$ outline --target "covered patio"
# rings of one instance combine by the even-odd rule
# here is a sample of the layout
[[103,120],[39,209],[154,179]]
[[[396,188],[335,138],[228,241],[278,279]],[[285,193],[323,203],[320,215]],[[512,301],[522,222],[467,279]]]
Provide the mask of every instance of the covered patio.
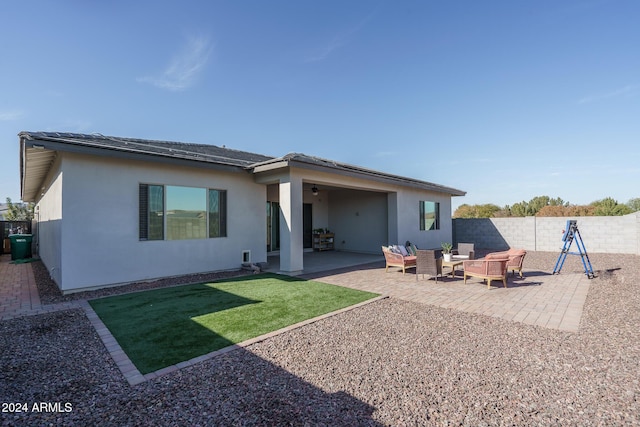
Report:
[[[372,264],[379,264],[384,268],[384,258],[382,254],[370,254],[353,252],[335,251],[324,251],[320,252],[314,251],[305,251],[303,254],[304,269],[299,275],[317,274],[316,273]],[[268,262],[269,266],[266,271],[279,273],[279,254],[268,255]]]

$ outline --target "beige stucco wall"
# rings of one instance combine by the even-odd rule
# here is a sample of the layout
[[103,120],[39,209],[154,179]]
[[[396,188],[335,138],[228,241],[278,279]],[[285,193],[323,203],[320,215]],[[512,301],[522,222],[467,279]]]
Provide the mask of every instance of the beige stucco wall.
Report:
[[380,246],[386,242],[388,234],[387,193],[346,189],[331,192],[331,202],[329,212],[329,227],[335,234],[335,248],[339,250],[368,253],[380,253]]
[[[288,211],[281,218],[281,246],[290,237],[289,253],[280,254],[283,271],[296,271],[302,268],[302,233],[301,202],[313,204],[313,227],[327,227],[336,233],[336,250],[378,253],[380,245],[411,241],[421,248],[436,248],[444,241],[451,241],[451,199],[448,195],[357,177],[350,177],[313,170],[291,168],[281,175],[255,176],[243,171],[232,172],[69,153],[59,153],[46,184],[44,194],[38,202],[39,226],[39,253],[55,281],[66,292],[178,275],[240,268],[243,251],[251,251],[251,262],[266,262],[266,201],[276,197]],[[209,239],[139,241],[139,183],[227,190],[227,237]],[[419,201],[423,200],[440,202],[440,230],[419,231]],[[315,183],[320,189],[318,197],[302,191],[303,184]],[[283,204],[283,191],[288,193],[288,202]],[[292,226],[287,232],[283,222]]]
[[[266,227],[265,216],[266,188],[254,182],[250,174],[242,172],[223,172],[200,168],[189,168],[149,162],[137,162],[119,159],[95,157],[65,153],[62,157],[61,172],[64,176],[62,187],[62,204],[64,208],[58,239],[61,243],[59,265],[62,274],[58,283],[63,291],[67,291],[186,274],[240,268],[243,250],[250,250],[252,262],[266,261]],[[227,190],[227,237],[187,240],[139,241],[138,199],[140,183],[220,189]],[[60,189],[51,188],[39,203],[41,211],[54,212]],[[47,256],[51,261],[46,263],[50,270],[55,266],[54,257]],[[40,239],[44,246],[49,239],[42,235]]]
[[[447,194],[438,193],[415,189],[398,189],[398,242],[388,242],[404,244],[408,239],[419,248],[426,249],[439,249],[442,242],[452,242],[451,197]],[[440,230],[420,230],[419,209],[419,201],[439,202],[440,206]]]
[[43,194],[35,207],[35,220],[37,224],[36,233],[34,238],[38,255],[48,269],[52,279],[60,286],[62,279],[62,226],[63,208],[62,204],[63,190],[63,184],[62,161],[58,156],[46,178],[44,184]]

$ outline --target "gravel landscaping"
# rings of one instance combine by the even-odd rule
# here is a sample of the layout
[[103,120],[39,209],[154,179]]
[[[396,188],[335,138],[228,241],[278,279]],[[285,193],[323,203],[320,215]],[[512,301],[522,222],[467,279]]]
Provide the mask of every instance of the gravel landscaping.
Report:
[[[469,425],[570,425],[581,426],[640,425],[640,256],[595,254],[590,257],[598,278],[592,279],[579,333],[571,333],[389,298],[340,314],[133,387],[126,382],[81,309],[0,321],[0,403],[27,403],[28,413],[1,412],[1,425],[345,425]],[[65,297],[56,294],[38,262],[33,264],[42,300],[47,303],[119,292],[113,289]],[[528,253],[524,268],[552,271],[558,253]],[[130,286],[126,290],[170,285],[179,281],[193,281],[191,277]],[[32,412],[33,404],[39,402],[59,403],[55,411]],[[567,260],[562,274],[583,270],[578,257]]]

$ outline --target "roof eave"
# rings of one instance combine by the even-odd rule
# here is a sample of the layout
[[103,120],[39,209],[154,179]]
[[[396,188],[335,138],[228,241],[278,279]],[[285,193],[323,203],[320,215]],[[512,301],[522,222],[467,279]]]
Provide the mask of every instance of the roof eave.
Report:
[[423,181],[400,176],[367,169],[345,164],[336,163],[336,166],[321,165],[298,158],[292,158],[287,161],[290,166],[332,173],[337,173],[344,176],[363,178],[385,183],[449,194],[452,196],[463,196],[467,194],[464,191]]
[[253,173],[270,172],[279,169],[290,167],[294,167],[328,173],[330,173],[357,178],[363,178],[389,184],[397,185],[448,194],[452,196],[465,196],[466,192],[456,189],[427,182],[366,169],[357,167],[352,165],[342,164],[334,162],[333,166],[306,161],[302,155],[291,155],[252,165],[251,169]]
[[[87,145],[66,140],[61,142],[54,138],[36,137],[27,132],[19,133],[20,141],[20,156],[21,196],[23,201],[35,201],[38,197],[38,192],[50,171],[42,171],[36,175],[27,170],[27,157],[32,150],[53,153],[54,156],[61,152],[100,156],[139,161],[151,161],[178,166],[185,166],[233,172],[243,172],[247,169],[241,166],[209,162],[201,160],[167,156],[162,154],[120,150]],[[33,179],[38,180],[37,185],[28,181]]]

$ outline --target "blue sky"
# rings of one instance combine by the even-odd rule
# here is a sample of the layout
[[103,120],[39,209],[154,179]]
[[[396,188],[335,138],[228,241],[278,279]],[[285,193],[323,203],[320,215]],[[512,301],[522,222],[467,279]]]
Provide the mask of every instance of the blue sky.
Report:
[[4,2],[0,30],[0,136],[3,146],[0,168],[0,198],[20,199],[18,133],[23,130],[75,132],[212,144],[274,156],[300,152],[466,190],[467,196],[454,198],[453,205],[494,203],[501,206],[545,195],[582,205],[609,196],[623,203],[640,195],[640,1],[327,1],[26,1]]

